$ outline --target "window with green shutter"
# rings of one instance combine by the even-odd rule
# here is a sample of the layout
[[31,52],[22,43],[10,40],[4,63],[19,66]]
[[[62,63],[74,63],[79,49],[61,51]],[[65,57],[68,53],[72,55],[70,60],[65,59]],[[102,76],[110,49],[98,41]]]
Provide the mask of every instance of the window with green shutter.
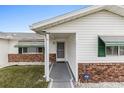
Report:
[[102,38],[98,37],[98,57],[105,57],[106,56],[105,51],[105,43],[100,39]]

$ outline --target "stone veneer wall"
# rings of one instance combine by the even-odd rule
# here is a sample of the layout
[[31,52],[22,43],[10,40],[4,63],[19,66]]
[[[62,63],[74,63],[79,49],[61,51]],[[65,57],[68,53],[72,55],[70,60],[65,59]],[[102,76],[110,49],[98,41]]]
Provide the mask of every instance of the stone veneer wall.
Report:
[[[44,55],[42,54],[8,54],[8,62],[44,62]],[[54,63],[55,61],[56,63],[56,54],[50,54],[50,62]]]
[[[98,83],[99,82],[124,82],[124,63],[91,63],[87,64],[83,63],[79,63],[78,66],[78,68],[79,82],[85,83],[84,82]],[[85,72],[87,72],[90,76],[91,77],[90,80],[87,81],[83,79],[83,75],[81,75]],[[87,66],[84,66],[85,65]]]

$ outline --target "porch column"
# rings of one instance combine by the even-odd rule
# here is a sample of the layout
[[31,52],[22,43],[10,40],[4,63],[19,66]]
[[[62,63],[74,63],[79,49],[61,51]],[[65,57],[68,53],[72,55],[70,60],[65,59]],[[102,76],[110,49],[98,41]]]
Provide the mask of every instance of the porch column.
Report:
[[49,34],[45,34],[45,75],[46,81],[49,81]]

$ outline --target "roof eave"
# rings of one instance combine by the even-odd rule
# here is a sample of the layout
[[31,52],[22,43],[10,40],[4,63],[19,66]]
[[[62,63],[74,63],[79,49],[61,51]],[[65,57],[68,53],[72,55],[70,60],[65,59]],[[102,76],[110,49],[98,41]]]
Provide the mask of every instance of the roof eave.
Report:
[[68,21],[64,19],[66,19],[80,15],[84,16],[96,11],[98,11],[102,9],[104,9],[102,8],[106,6],[100,6],[96,5],[98,6],[92,6],[85,9],[81,9],[77,11],[72,12],[62,15],[52,18],[48,20],[41,22],[43,21],[35,23],[30,26],[29,26],[31,30],[36,31],[37,33],[38,29],[43,30],[44,30],[45,26],[51,25],[52,24],[56,22],[64,20],[66,21]]
[[[42,31],[51,27],[55,26],[59,24],[73,20],[76,18],[79,18],[87,15],[92,13],[100,11],[104,9],[110,11],[116,11],[118,9],[122,9],[123,11],[124,8],[123,6],[118,6],[110,5],[112,6],[102,5],[103,6],[99,5],[101,6],[95,5],[97,6],[93,6],[86,8],[82,9],[68,13],[67,13],[63,15],[62,15],[49,19],[48,20],[35,23],[30,26],[30,29],[36,32],[41,31]],[[124,16],[124,14],[122,11],[122,13],[117,11],[116,15],[117,14],[121,14],[119,15]]]

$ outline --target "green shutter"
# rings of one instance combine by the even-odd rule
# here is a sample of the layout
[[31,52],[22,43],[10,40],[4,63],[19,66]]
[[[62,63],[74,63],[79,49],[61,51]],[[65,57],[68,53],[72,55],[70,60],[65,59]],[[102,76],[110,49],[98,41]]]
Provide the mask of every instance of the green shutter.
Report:
[[102,41],[100,37],[98,37],[98,57],[105,57],[106,56],[105,53],[105,43]]

